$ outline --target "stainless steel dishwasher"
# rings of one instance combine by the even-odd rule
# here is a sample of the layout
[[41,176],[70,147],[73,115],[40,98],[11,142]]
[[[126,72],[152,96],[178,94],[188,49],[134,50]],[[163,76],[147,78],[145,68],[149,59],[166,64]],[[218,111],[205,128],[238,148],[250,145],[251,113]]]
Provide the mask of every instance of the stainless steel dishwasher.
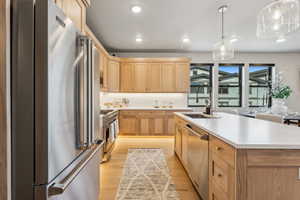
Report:
[[186,124],[186,128],[188,131],[188,153],[187,157],[188,163],[188,172],[191,179],[198,192],[203,200],[208,200],[208,184],[209,186],[208,175],[209,172],[208,167],[209,163],[208,158],[208,154],[209,148],[208,144],[209,138],[208,134],[203,131],[198,131],[200,130],[195,131],[192,126],[188,124],[187,126]]

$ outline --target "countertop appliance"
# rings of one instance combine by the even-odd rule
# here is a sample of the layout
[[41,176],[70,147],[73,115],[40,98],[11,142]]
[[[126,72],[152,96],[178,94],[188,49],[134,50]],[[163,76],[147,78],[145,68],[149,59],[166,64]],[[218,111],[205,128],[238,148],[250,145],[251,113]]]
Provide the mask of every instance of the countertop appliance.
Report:
[[64,15],[61,9],[57,7],[53,0],[25,1],[13,0],[12,41],[12,179],[12,200],[97,200],[99,196],[99,167],[103,143],[100,137],[99,122],[99,87],[100,81],[98,68],[92,64],[96,61],[92,41],[81,33],[75,26],[71,20]]
[[100,128],[103,135],[102,141],[103,139],[104,143],[103,152],[104,155],[103,156],[102,163],[109,161],[111,157],[111,153],[114,147],[116,140],[118,136],[119,131],[118,112],[117,110],[101,110],[100,113],[101,128]]
[[185,128],[188,132],[188,153],[187,158],[188,166],[190,173],[189,175],[196,189],[200,195],[203,200],[208,200],[208,192],[209,178],[208,180],[209,166],[208,168],[209,162],[208,158],[209,154],[209,137],[206,133],[197,131],[197,132],[193,130],[193,128],[191,125],[187,124]]

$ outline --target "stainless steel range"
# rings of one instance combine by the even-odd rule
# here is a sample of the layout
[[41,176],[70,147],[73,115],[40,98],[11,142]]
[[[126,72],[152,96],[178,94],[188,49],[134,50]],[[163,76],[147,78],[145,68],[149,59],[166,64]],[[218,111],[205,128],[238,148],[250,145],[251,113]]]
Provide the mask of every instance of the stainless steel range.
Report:
[[103,156],[102,163],[109,161],[111,156],[111,153],[114,147],[116,139],[117,139],[119,131],[118,112],[117,110],[101,110],[100,113],[100,128],[102,132],[102,139],[105,143],[104,144],[103,151],[104,155]]

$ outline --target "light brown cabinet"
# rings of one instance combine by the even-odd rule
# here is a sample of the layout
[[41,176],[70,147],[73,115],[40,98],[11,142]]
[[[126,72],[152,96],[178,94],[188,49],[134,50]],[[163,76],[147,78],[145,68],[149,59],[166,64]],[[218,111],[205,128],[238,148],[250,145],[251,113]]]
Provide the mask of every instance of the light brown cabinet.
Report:
[[[174,112],[181,112],[177,110],[176,111],[158,110],[157,111],[153,110],[132,110],[130,111],[120,111],[119,115],[120,125],[120,134],[123,135],[136,135],[159,136],[174,136],[175,134],[175,130],[174,125],[175,127],[174,118]],[[130,113],[130,116],[136,116],[130,118],[130,125],[126,124],[126,122],[124,116],[127,116],[126,119],[128,120],[128,113]],[[134,126],[134,131],[133,130],[128,128],[128,126],[132,126],[132,124],[136,124]],[[182,113],[185,110],[181,110]]]
[[120,88],[122,92],[134,92],[135,88],[135,68],[134,64],[130,63],[121,63],[120,76]]
[[111,60],[110,59],[108,63],[107,76],[107,81],[108,91],[113,92],[118,92],[119,90],[120,84],[119,79],[120,69],[120,65],[118,61]]
[[190,83],[190,70],[189,63],[178,63],[176,64],[175,75],[175,87],[177,92],[189,93]]
[[189,91],[189,61],[186,59],[174,59],[162,58],[158,60],[156,59],[133,59],[121,59],[120,88],[120,92],[150,93],[160,92],[167,93],[185,93]]
[[175,78],[176,64],[174,63],[166,63],[162,64],[161,72],[161,76],[163,81],[161,81],[161,87],[163,92],[176,92]]
[[77,28],[83,32],[84,32],[85,27],[86,23],[86,7],[82,0],[54,0],[59,7],[64,11],[65,15],[71,19],[73,21]]
[[182,127],[180,125],[176,124],[175,127],[175,143],[174,147],[175,153],[179,156],[177,157],[181,157],[182,153]]
[[136,112],[128,111],[120,111],[119,116],[119,129],[120,134],[130,135],[134,135],[138,134],[140,130],[139,125],[138,117],[136,114]]
[[182,129],[182,150],[181,159],[182,163],[185,168],[186,169],[187,169],[188,163],[188,131],[184,126]]
[[137,63],[135,64],[134,65],[134,91],[140,93],[148,92],[147,91],[147,79],[148,73],[147,75],[148,64],[146,63]]
[[161,87],[163,81],[162,79],[161,68],[162,64],[158,63],[149,63],[149,65],[147,71],[147,91],[150,92],[161,92],[162,88]]

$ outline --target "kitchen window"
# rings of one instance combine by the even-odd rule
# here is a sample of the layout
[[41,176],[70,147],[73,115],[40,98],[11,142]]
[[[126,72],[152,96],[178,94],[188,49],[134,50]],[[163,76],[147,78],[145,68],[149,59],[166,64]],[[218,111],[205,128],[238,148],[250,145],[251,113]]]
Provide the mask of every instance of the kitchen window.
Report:
[[249,67],[249,101],[249,107],[270,107],[271,105],[271,98],[270,94],[272,86],[272,72],[274,65],[275,64],[250,64]]
[[221,107],[241,107],[242,103],[242,73],[243,65],[245,64],[219,64],[219,85],[218,106]]
[[213,64],[193,63],[190,68],[190,80],[191,86],[190,84],[191,89],[189,94],[188,97],[188,103],[189,107],[204,107],[206,104],[206,100],[212,101],[211,100],[212,80],[212,70]]

